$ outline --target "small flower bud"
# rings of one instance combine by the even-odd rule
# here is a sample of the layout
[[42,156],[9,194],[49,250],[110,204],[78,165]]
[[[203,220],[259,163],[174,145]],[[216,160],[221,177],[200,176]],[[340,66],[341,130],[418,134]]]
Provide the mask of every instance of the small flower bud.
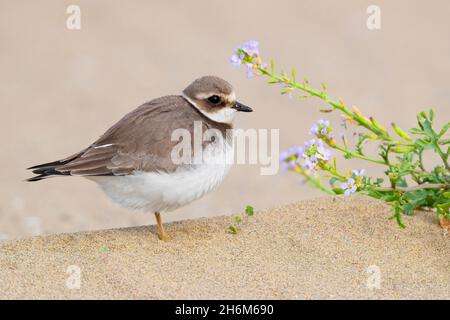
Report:
[[374,127],[383,132],[387,134],[388,134],[388,133],[387,129],[380,124],[372,117],[370,117],[370,120]]
[[405,132],[398,126],[394,123],[391,124],[394,130],[400,137],[406,139],[404,140],[412,141],[412,138],[408,136],[406,132]]

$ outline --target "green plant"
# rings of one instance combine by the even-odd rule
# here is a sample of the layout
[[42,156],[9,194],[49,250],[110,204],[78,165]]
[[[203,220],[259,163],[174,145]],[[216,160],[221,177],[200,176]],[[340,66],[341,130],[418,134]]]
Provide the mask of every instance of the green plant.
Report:
[[[230,62],[236,66],[244,65],[247,70],[247,77],[264,76],[268,78],[268,83],[282,85],[281,93],[293,97],[296,92],[301,92],[300,98],[317,98],[326,103],[328,107],[319,111],[326,113],[341,112],[345,126],[354,125],[363,130],[358,136],[357,142],[351,147],[343,134],[337,142],[329,121],[319,120],[309,131],[315,138],[298,147],[294,147],[279,155],[285,169],[303,175],[310,184],[329,194],[343,194],[348,195],[358,192],[391,203],[393,213],[390,219],[395,219],[400,226],[404,227],[401,214],[411,215],[415,209],[432,208],[444,219],[450,219],[450,169],[449,165],[450,141],[448,134],[450,123],[446,123],[441,129],[434,128],[435,113],[431,110],[417,114],[417,127],[410,129],[408,133],[393,122],[391,132],[372,117],[367,117],[356,107],[349,108],[342,99],[334,100],[328,95],[326,86],[322,84],[319,90],[312,88],[307,80],[297,81],[295,68],[288,75],[282,71],[277,72],[272,60],[269,66],[262,62],[259,52],[259,47],[257,41],[249,41],[235,50]],[[345,159],[357,158],[384,167],[385,178],[372,177],[365,174],[365,170],[342,171],[338,166],[336,158],[332,156],[332,150],[342,153]],[[426,168],[423,161],[424,154],[428,149],[439,156],[441,163],[430,169]],[[367,155],[363,147],[370,141],[377,144],[378,155],[373,156]],[[322,179],[328,179],[330,186],[325,186]]]
[[228,229],[229,233],[233,234],[237,234],[238,233],[240,229],[239,227],[244,221],[246,219],[249,217],[253,216],[254,212],[254,210],[252,206],[247,205],[245,209],[245,214],[242,214],[234,216],[234,219],[233,217],[235,223],[230,225]]

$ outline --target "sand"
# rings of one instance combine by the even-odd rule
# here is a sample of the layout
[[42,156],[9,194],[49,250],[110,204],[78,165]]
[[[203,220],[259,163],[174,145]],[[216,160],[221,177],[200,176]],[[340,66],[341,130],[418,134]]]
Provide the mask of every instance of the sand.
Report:
[[[227,228],[232,221],[231,215],[170,223],[165,226],[172,239],[166,242],[159,241],[152,226],[44,236],[26,239],[0,242],[0,299],[46,298],[59,299],[142,299],[319,299],[355,298],[360,299],[429,299],[433,298],[450,299],[450,238],[439,226],[436,218],[431,212],[417,212],[414,217],[405,217],[406,229],[402,230],[393,222],[386,219],[390,213],[388,205],[369,198],[357,196],[319,198],[256,213],[244,223],[237,235],[228,234]],[[78,268],[81,275],[79,286],[71,273]]]

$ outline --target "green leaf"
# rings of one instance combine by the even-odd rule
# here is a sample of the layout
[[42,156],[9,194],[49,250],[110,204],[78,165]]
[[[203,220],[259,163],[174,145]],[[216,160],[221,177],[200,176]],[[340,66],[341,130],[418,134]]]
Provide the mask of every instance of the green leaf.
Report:
[[328,109],[319,109],[320,112],[325,113],[330,113],[334,111],[334,109],[332,108]]
[[395,219],[397,223],[402,229],[406,228],[401,218],[401,214],[402,210],[398,201],[394,201],[392,205],[393,215],[389,218],[390,220]]
[[430,109],[429,112],[429,118],[432,123],[435,117],[435,113],[433,109]]
[[369,137],[368,135],[361,135],[358,140],[355,146],[356,153],[364,156],[362,148],[363,145],[366,140],[370,138]]
[[[432,125],[432,121],[428,119],[427,114],[426,116],[425,112],[421,112],[417,117],[418,123],[420,127],[426,135],[434,140],[434,138],[437,138],[437,135],[435,131],[433,130]],[[434,113],[430,113],[430,116],[434,115]]]
[[245,209],[245,214],[246,212],[247,216],[253,216],[254,214],[254,208],[251,206],[247,205]]
[[423,130],[422,130],[418,128],[413,128],[409,130],[410,133],[415,134],[422,134],[424,133]]
[[408,136],[406,132],[404,131],[398,126],[394,123],[391,123],[392,126],[394,130],[400,137],[406,139],[404,140],[412,141],[412,139]]
[[447,203],[439,204],[436,206],[438,213],[442,215],[448,219],[450,218],[450,202],[445,202]]
[[346,152],[345,154],[344,152],[344,158],[347,159],[352,159],[353,157],[353,156],[350,152]]
[[392,147],[390,150],[395,153],[402,154],[411,152],[415,150],[413,147]]
[[102,253],[105,253],[109,251],[109,248],[105,245],[103,245],[100,249],[99,251]]
[[235,226],[231,225],[229,227],[229,232],[232,234],[237,234],[238,232],[238,230]]
[[431,146],[431,140],[430,142],[429,138],[420,138],[422,139],[417,139],[415,142],[415,144],[423,148],[430,148]]
[[291,75],[292,73],[292,81],[295,82],[296,82],[296,73],[295,68],[292,68]]
[[439,133],[439,137],[442,137],[450,128],[450,122],[448,123],[446,123],[443,127]]
[[336,182],[337,182],[337,178],[333,177],[331,179],[330,177],[329,184],[333,187]]
[[291,87],[287,88],[281,90],[279,91],[283,94],[288,93],[293,91],[293,88],[289,88]]
[[398,193],[393,191],[376,191],[370,190],[370,186],[368,190],[368,195],[377,199],[383,200],[383,201],[387,202],[391,202],[398,201],[400,197]]
[[239,215],[238,215],[234,217],[234,219],[237,223],[241,223],[242,221],[242,217]]
[[379,123],[372,117],[369,118],[373,126],[377,129],[383,132],[388,135],[388,132],[386,128]]

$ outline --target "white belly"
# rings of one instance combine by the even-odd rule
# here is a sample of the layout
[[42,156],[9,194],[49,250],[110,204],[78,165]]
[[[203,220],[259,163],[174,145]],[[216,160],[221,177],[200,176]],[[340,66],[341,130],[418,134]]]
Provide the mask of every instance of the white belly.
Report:
[[[125,176],[117,176],[87,177],[98,183],[105,193],[116,203],[122,206],[133,209],[142,209],[151,212],[165,212],[174,210],[191,202],[201,197],[212,190],[220,184],[230,169],[230,162],[224,161],[223,155],[218,155],[216,149],[213,157],[223,157],[218,161],[209,161],[189,168],[183,167],[178,168],[175,172],[169,173],[161,173],[136,171],[134,174]],[[225,153],[229,156],[230,149],[226,147]],[[208,157],[207,149],[204,157]]]

